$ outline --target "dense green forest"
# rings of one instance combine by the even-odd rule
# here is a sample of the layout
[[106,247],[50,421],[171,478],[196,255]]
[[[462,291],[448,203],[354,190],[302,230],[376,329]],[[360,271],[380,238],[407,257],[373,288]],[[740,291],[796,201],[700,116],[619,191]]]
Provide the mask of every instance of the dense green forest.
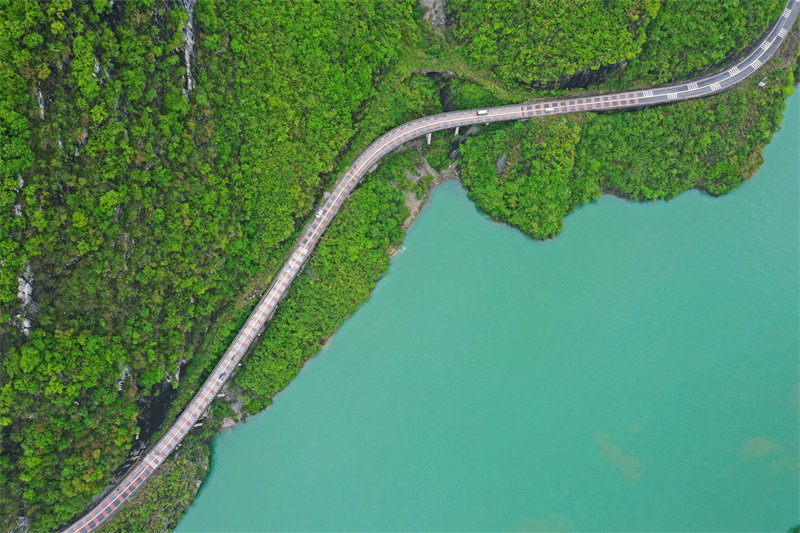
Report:
[[588,114],[562,118],[549,118],[525,123],[496,125],[485,134],[468,140],[463,146],[462,179],[472,199],[493,218],[516,226],[532,237],[542,239],[556,236],[561,230],[564,216],[580,205],[600,195],[601,191],[639,200],[669,199],[686,190],[696,188],[717,195],[731,191],[754,174],[763,161],[761,152],[781,123],[784,99],[792,92],[795,75],[791,62],[796,63],[796,39],[795,49],[787,51],[762,72],[768,83],[763,88],[758,86],[759,79],[751,79],[732,90],[713,98],[694,100],[632,112],[608,114]]
[[[407,214],[402,195],[390,182],[392,174],[383,168],[369,177],[345,205],[323,238],[316,253],[294,284],[291,294],[282,304],[257,349],[243,364],[242,371],[236,375],[236,383],[242,387],[250,402],[249,409],[254,412],[268,405],[272,397],[290,382],[307,359],[317,352],[326,338],[367,299],[374,284],[388,266],[387,247],[401,241],[404,235],[401,225]],[[214,405],[215,417],[203,431],[202,436],[195,435],[177,451],[176,456],[139,497],[136,505],[129,506],[106,529],[110,531],[128,531],[141,529],[146,524],[149,530],[158,531],[175,525],[177,517],[191,501],[180,501],[188,490],[193,494],[197,487],[192,485],[198,474],[198,464],[204,471],[208,464],[199,459],[209,453],[204,440],[218,427],[222,416],[232,414],[222,405]]]
[[[608,3],[601,0],[582,0],[568,3],[555,0],[516,1],[449,0],[446,5],[452,22],[451,38],[458,47],[457,53],[476,67],[489,69],[507,84],[551,86],[556,82],[576,87],[573,75],[609,67],[617,67],[620,80],[626,88],[632,84],[647,85],[680,79],[723,61],[729,54],[748,46],[779,14],[785,2],[778,0],[767,0],[755,2],[694,2],[687,0],[625,0]],[[578,77],[578,83],[587,80],[603,80],[597,76]]]
[[449,0],[446,6],[453,20],[453,36],[462,47],[464,55],[478,67],[491,68],[502,80],[525,83],[555,81],[588,69],[594,70],[634,58],[640,53],[645,37],[644,30],[649,20],[658,12],[661,0],[623,0],[609,3],[601,0],[581,0],[569,3],[556,0],[532,2],[521,0],[479,1],[471,0]]
[[497,218],[515,226],[535,238],[545,239],[560,233],[563,217],[576,206],[600,196],[600,189],[591,177],[575,180],[573,174],[576,147],[580,139],[581,126],[572,118],[548,117],[533,126],[519,122],[506,128],[499,128],[468,140],[463,147],[462,180],[479,208]]
[[684,0],[663,0],[658,14],[646,28],[647,38],[643,44],[641,53],[619,72],[617,85],[624,87],[655,84],[681,80],[703,71],[712,65],[721,64],[732,55],[748,46],[767,28],[769,21],[777,19],[785,3],[780,0],[765,0],[754,2],[691,2]]
[[[521,124],[497,124],[485,134],[468,140],[462,148],[462,179],[475,203],[493,218],[511,224],[534,238],[551,238],[561,231],[564,215],[603,192],[641,200],[668,199],[688,189],[697,188],[715,195],[726,193],[751,177],[762,163],[761,152],[781,122],[784,99],[792,92],[797,64],[797,29],[791,41],[760,75],[719,96],[631,112],[579,115],[557,119],[541,119]],[[644,29],[648,37],[637,56],[631,58],[625,68],[609,74],[602,84],[589,89],[634,87],[680,79],[711,68],[756,40],[782,8],[783,2],[698,4],[677,0],[665,0],[657,10],[651,5],[648,10],[656,15]],[[489,91],[472,81],[458,80],[452,84],[454,99],[459,108],[501,103]],[[717,21],[728,21],[732,30],[721,33]],[[757,85],[762,77],[767,82],[765,88]]]
[[[374,94],[374,80],[396,60],[405,34],[414,39],[413,13],[409,3],[329,2],[315,6],[289,3],[276,6],[201,2],[195,11],[205,30],[194,59],[205,67],[197,70],[196,89],[185,98],[186,70],[181,61],[186,12],[178,6],[143,0],[116,3],[12,2],[3,4],[2,50],[4,97],[3,134],[12,150],[3,156],[3,204],[9,214],[19,204],[21,215],[3,218],[3,256],[14,260],[3,267],[2,388],[0,395],[3,494],[0,513],[6,521],[27,513],[35,529],[47,529],[71,519],[107,482],[124,458],[137,430],[138,399],[148,396],[164,379],[177,383],[180,366],[189,360],[216,313],[232,304],[254,276],[270,276],[351,136],[360,106]],[[32,274],[36,309],[18,310],[17,277],[27,263]],[[20,332],[21,313],[34,328],[29,337]],[[36,106],[39,91],[45,106]]]
[[[449,108],[466,108],[547,96],[536,87],[568,86],[593,91],[658,83],[708,70],[753,42],[781,10],[781,0],[746,3],[675,0],[584,1],[566,9],[561,2],[518,3],[450,0],[447,28],[428,28],[416,1],[267,2],[199,0],[190,15],[183,3],[154,1],[0,0],[0,275],[0,531],[11,530],[22,516],[34,532],[63,526],[112,480],[164,387],[177,389],[165,423],[176,417],[220,355],[279,266],[300,227],[327,186],[377,136],[402,122]],[[720,195],[750,177],[759,166],[761,150],[777,127],[796,70],[797,32],[764,74],[769,81],[763,90],[753,80],[723,96],[618,114],[584,115],[492,126],[461,143],[458,164],[471,197],[481,209],[539,239],[558,234],[565,214],[604,191],[638,199],[669,198],[692,186]],[[412,184],[402,174],[424,155],[437,170],[448,166],[451,133],[442,133],[427,147],[390,157],[352,196],[233,382],[248,414],[264,409],[344,320],[368,298],[374,283],[387,269],[389,249],[402,240],[406,211],[402,189],[422,198],[431,177]],[[237,416],[223,400],[216,401],[207,425],[197,430],[108,529],[159,531],[174,525],[207,470],[210,438],[225,416]],[[195,41],[189,77],[184,46],[191,15]]]

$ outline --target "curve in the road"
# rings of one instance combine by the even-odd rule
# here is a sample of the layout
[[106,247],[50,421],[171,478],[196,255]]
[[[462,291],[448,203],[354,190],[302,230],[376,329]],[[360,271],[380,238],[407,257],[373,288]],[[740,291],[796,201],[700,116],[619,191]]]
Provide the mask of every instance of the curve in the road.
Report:
[[407,142],[432,132],[462,126],[576,112],[618,109],[667,103],[707,96],[726,90],[752,75],[773,56],[789,32],[800,11],[800,0],[789,0],[778,21],[753,51],[724,70],[689,81],[651,89],[526,104],[499,106],[485,109],[448,112],[417,119],[395,128],[380,137],[361,153],[336,184],[325,202],[305,228],[291,254],[221,359],[190,403],[170,428],[128,474],[82,517],[65,529],[64,533],[87,533],[95,530],[146,481],[192,428],[216,396],[236,366],[263,329],[342,204],[364,176],[384,155]]

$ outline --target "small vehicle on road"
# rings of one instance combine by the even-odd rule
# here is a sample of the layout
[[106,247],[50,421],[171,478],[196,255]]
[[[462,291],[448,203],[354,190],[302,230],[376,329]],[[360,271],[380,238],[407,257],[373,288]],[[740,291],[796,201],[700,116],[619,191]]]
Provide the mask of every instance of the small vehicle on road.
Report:
[[487,109],[477,110],[477,115],[480,116],[486,115],[488,114],[488,110]]

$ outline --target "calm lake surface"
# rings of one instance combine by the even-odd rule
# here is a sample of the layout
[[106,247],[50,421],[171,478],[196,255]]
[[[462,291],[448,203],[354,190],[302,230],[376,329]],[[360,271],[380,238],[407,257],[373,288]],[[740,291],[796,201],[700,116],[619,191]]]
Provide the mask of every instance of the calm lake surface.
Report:
[[607,196],[569,216],[562,236],[551,242],[534,242],[511,228],[491,222],[474,207],[459,184],[450,182],[437,189],[370,301],[349,320],[268,411],[216,439],[212,472],[177,531],[459,530],[622,531],[784,531],[800,522],[798,479],[798,428],[800,401],[798,302],[800,96],[791,97],[783,126],[765,152],[766,162],[752,182],[717,200],[692,190],[669,202],[640,204]]

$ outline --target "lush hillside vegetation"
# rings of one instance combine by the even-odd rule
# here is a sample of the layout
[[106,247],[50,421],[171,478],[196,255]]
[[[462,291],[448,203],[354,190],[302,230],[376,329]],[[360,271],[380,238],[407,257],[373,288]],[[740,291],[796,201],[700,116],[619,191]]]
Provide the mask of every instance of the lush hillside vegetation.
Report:
[[470,0],[449,0],[446,5],[453,22],[453,33],[468,59],[477,66],[494,70],[501,79],[528,84],[534,82],[547,83],[589,69],[593,70],[634,58],[639,54],[645,38],[644,30],[650,18],[658,11],[660,0],[625,0],[608,3],[601,0],[583,0],[572,2],[564,2],[557,0],[539,0],[532,2],[521,0],[482,1]]
[[[441,111],[440,94],[451,93],[450,106],[473,107],[543,95],[531,86],[628,61],[596,90],[680,78],[715,65],[756,38],[781,9],[781,0],[752,3],[630,0],[608,4],[586,0],[566,9],[562,2],[448,1],[452,26],[438,33],[426,29],[415,1],[269,2],[200,0],[192,13],[195,40],[190,91],[184,51],[188,15],[182,3],[130,0],[122,2],[0,0],[0,364],[0,530],[6,531],[23,516],[34,532],[64,524],[112,479],[149,415],[154,398],[165,388],[177,388],[166,421],[173,419],[214,364],[281,262],[297,231],[326,186],[379,134],[409,119]],[[605,190],[638,199],[668,198],[691,186],[722,194],[750,176],[760,164],[760,151],[778,125],[798,46],[795,41],[769,69],[767,88],[749,85],[714,98],[628,113],[578,116],[493,126],[460,146],[463,179],[479,208],[539,239],[558,234],[565,214]],[[401,174],[420,157],[412,153],[393,157],[352,196],[234,382],[248,413],[261,410],[364,299],[387,267],[389,248],[403,238],[403,188],[421,196],[431,179],[411,184]],[[162,530],[175,524],[207,468],[208,440],[225,416],[236,416],[223,401],[217,401],[207,422],[138,496],[138,502],[109,525],[110,531]],[[446,167],[450,133],[440,133],[426,153],[435,168]],[[458,73],[456,79],[413,74],[430,67]]]
[[782,0],[765,0],[741,2],[721,2],[682,0],[663,0],[657,15],[646,27],[647,38],[642,47],[641,53],[620,72],[619,81],[622,86],[649,85],[684,79],[713,65],[721,64],[733,54],[745,48],[767,29],[769,22],[778,17],[785,4]]
[[464,59],[474,68],[488,70],[509,90],[542,86],[562,85],[579,87],[589,84],[597,84],[613,73],[617,86],[650,85],[681,79],[722,62],[754,41],[780,13],[785,3],[781,0],[762,0],[755,2],[744,2],[677,0],[627,0],[608,3],[601,0],[584,0],[568,3],[548,0],[520,1],[450,0],[447,6],[452,27],[444,33],[454,46],[449,52]]
[[640,112],[597,116],[588,121],[577,150],[574,179],[594,179],[606,190],[639,200],[671,198],[690,188],[697,188],[715,195],[729,192],[754,175],[763,161],[761,152],[781,123],[784,98],[791,94],[794,78],[792,68],[779,69],[781,64],[787,64],[785,59],[760,73],[767,77],[767,86],[763,88],[757,86],[758,79],[752,79],[733,90],[713,98],[689,101],[675,105],[644,110]]
[[475,203],[494,218],[519,228],[533,238],[544,239],[557,235],[561,230],[563,216],[595,197],[602,191],[639,200],[669,199],[686,190],[696,188],[717,195],[730,191],[754,175],[763,161],[761,152],[781,123],[784,98],[792,91],[794,77],[792,68],[779,69],[789,61],[785,58],[764,72],[769,82],[765,88],[758,87],[756,78],[720,96],[632,112],[548,119],[521,124],[499,125],[486,134],[469,140],[463,147],[462,179]]
[[517,123],[507,127],[498,127],[494,130],[468,140],[463,147],[462,179],[479,208],[496,218],[519,228],[535,238],[545,239],[557,235],[561,230],[563,217],[575,207],[601,195],[597,182],[589,177],[577,180],[573,179],[576,147],[580,139],[581,125],[572,118],[553,117],[540,121],[533,127],[529,124]]
[[[201,2],[196,9],[201,43],[195,56],[197,88],[187,96],[182,31],[188,14],[178,5],[146,1],[104,2],[9,2],[2,6],[3,142],[3,225],[3,308],[0,408],[4,528],[24,513],[39,531],[67,521],[104,487],[125,456],[137,430],[137,414],[157,383],[177,380],[218,311],[229,307],[256,276],[269,276],[335,166],[340,152],[356,131],[359,109],[375,94],[375,83],[405,49],[403,34],[413,41],[415,26],[410,3],[328,2],[318,4],[286,3],[279,7],[243,2]],[[22,309],[16,295],[19,275],[30,269],[35,302]],[[19,326],[29,319],[33,332],[26,337]]]
[[[761,151],[781,122],[784,97],[791,93],[797,61],[797,29],[792,37],[776,59],[755,78],[722,95],[632,112],[599,114],[560,119],[560,127],[554,129],[548,119],[493,126],[488,133],[470,140],[463,147],[462,178],[473,200],[492,217],[515,226],[535,238],[549,238],[559,233],[563,216],[603,191],[640,200],[670,198],[693,187],[716,195],[726,193],[751,177],[762,163]],[[646,28],[647,36],[640,55],[594,90],[651,85],[685,77],[711,68],[758,38],[783,8],[783,1],[741,4],[728,2],[699,4],[682,0],[666,0]],[[464,107],[502,103],[478,84],[456,79],[451,85],[456,104]],[[573,137],[553,142],[572,130]],[[762,89],[756,83],[765,76],[767,83]],[[730,22],[730,31],[727,25],[717,24],[717,20]],[[498,167],[499,160],[506,160],[501,172]],[[470,4],[468,9],[484,9]]]
[[[388,265],[387,248],[401,241],[404,234],[401,225],[408,214],[401,193],[390,184],[388,171],[382,170],[370,176],[345,205],[323,238],[316,253],[294,284],[290,296],[283,302],[255,353],[244,361],[242,371],[236,375],[236,383],[244,389],[249,409],[254,412],[268,405],[275,394],[288,384],[308,358],[313,356],[338,326],[368,298],[375,281],[384,273]],[[215,418],[207,422],[200,435],[191,436],[164,468],[157,479],[138,495],[136,501],[106,527],[107,531],[134,531],[144,528],[154,532],[173,527],[191,500],[186,493],[193,495],[197,488],[194,482],[209,466],[203,459],[209,451],[204,442],[220,424],[222,417],[233,414],[219,402],[214,406]]]

